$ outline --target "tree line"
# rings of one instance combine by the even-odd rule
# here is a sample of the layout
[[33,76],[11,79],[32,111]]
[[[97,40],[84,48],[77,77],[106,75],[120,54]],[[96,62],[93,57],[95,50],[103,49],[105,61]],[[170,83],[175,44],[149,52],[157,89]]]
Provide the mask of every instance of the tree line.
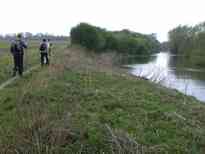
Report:
[[[68,39],[68,36],[56,36],[51,34],[43,33],[39,33],[35,34],[28,32],[23,32],[21,33],[24,38],[32,40],[43,40],[41,39],[46,38],[52,40],[58,40],[56,41],[64,40]],[[4,35],[0,35],[0,40],[11,41],[9,40],[14,40],[16,38],[16,34],[8,34]]]
[[70,33],[71,39],[71,43],[74,44],[80,44],[80,45],[85,47],[88,49],[98,52],[111,51],[115,51],[124,54],[132,54],[147,55],[158,51],[160,47],[160,42],[156,39],[156,35],[154,34],[147,35],[134,32],[131,31],[126,29],[121,31],[109,31],[105,29],[98,27],[85,23],[81,23],[77,25],[78,26],[72,28]]
[[193,26],[181,25],[180,25],[173,29],[169,31],[169,46],[170,50],[172,53],[185,56],[188,61],[189,59],[190,64],[200,66],[205,66],[205,59],[204,61],[205,55],[205,22]]

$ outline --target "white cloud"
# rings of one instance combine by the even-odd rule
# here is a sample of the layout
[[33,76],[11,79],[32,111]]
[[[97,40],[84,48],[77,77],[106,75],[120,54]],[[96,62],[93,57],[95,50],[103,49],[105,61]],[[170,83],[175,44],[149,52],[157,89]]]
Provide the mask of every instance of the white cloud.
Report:
[[0,33],[11,33],[24,31],[37,32],[47,32],[55,34],[62,34],[69,35],[69,31],[72,26],[74,26],[80,22],[86,22],[112,30],[117,30],[126,28],[143,33],[157,33],[160,40],[166,40],[167,32],[172,28],[180,24],[196,24],[204,20],[205,8],[204,10],[205,2],[202,0],[157,0],[153,1],[149,0],[103,0],[105,1],[93,0],[86,1],[78,0],[17,0],[19,1],[11,0],[1,0],[0,17],[1,21],[0,28]]

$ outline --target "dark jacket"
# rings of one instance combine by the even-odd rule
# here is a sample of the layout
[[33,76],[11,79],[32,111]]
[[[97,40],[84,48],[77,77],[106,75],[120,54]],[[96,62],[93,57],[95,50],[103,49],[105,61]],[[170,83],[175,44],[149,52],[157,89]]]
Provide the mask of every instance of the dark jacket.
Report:
[[12,54],[24,54],[24,49],[28,48],[27,47],[26,43],[24,41],[20,40],[16,40],[12,42],[11,45],[10,50]]
[[48,53],[49,49],[48,44],[47,42],[42,42],[40,45],[39,49],[41,53]]

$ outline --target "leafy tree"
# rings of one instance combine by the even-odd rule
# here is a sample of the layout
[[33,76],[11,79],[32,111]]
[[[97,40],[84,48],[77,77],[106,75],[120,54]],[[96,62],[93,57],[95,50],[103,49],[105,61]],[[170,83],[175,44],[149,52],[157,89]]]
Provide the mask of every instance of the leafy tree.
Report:
[[181,26],[181,25],[169,31],[169,43],[170,51],[173,53],[183,55],[189,58],[189,60],[188,58],[190,64],[195,65],[205,66],[205,60],[204,62],[205,54],[205,22],[204,22],[202,23],[201,23],[192,27],[193,26]]
[[138,33],[136,33],[126,29],[125,30],[112,32],[102,28],[93,26],[86,23],[80,23],[80,24],[73,28],[72,27],[71,34],[71,40],[72,44],[79,44],[89,49],[92,49],[99,52],[99,51],[103,51],[112,50],[125,54],[150,54],[159,49],[159,43],[154,35],[145,35]]

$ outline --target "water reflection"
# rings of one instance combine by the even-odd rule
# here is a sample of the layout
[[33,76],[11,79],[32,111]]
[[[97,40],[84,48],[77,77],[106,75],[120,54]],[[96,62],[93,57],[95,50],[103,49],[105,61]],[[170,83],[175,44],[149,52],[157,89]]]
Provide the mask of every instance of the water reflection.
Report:
[[205,71],[201,69],[196,69],[184,67],[179,67],[178,64],[179,60],[180,62],[180,58],[174,55],[172,55],[168,53],[163,53],[163,52],[153,56],[149,62],[143,64],[138,62],[138,64],[130,65],[132,74],[138,76],[145,77],[151,81],[160,83],[165,86],[171,88],[176,89],[188,95],[194,96],[198,99],[202,101],[205,101]]

